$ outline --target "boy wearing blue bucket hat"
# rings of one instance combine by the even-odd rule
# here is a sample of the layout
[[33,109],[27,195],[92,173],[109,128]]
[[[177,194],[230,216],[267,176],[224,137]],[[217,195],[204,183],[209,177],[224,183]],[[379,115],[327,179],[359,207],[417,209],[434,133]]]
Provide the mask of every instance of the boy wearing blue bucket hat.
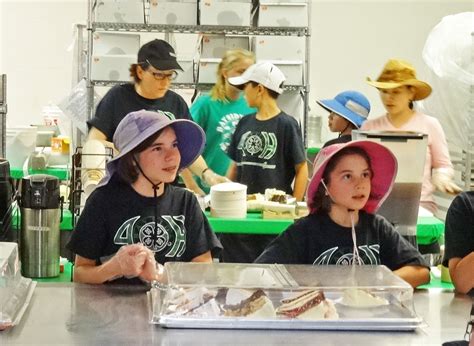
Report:
[[317,103],[323,108],[329,112],[328,121],[329,129],[333,132],[339,132],[338,138],[329,141],[324,144],[323,147],[333,144],[340,143],[345,143],[351,141],[351,134],[353,129],[359,129],[367,118],[370,111],[370,104],[367,98],[359,92],[350,90],[339,93],[334,99],[317,100]]
[[201,210],[194,194],[184,189],[172,185],[178,172],[192,164],[201,153],[205,142],[205,137],[202,129],[192,121],[183,119],[171,119],[165,113],[142,110],[130,113],[119,123],[113,138],[114,145],[120,152],[114,159],[107,163],[105,176],[88,199],[67,247],[75,253],[74,281],[88,283],[101,283],[123,277],[138,277],[146,281],[160,279],[155,264],[171,261],[187,261],[212,262],[212,252],[220,250],[221,246]]

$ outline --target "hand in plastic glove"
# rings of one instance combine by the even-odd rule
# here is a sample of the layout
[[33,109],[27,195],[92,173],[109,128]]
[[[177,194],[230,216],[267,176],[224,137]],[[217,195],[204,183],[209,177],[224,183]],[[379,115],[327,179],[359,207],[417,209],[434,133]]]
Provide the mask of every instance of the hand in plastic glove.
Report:
[[119,274],[128,277],[135,277],[141,274],[147,258],[147,252],[144,250],[148,250],[141,244],[133,244],[131,245],[126,245],[121,247],[115,255],[110,259],[117,265]]
[[456,194],[463,191],[461,188],[454,183],[452,178],[453,176],[451,169],[441,168],[436,168],[438,169],[433,169],[432,174],[432,183],[439,191],[452,194]]
[[207,185],[212,186],[217,184],[226,182],[230,182],[230,181],[227,177],[216,174],[215,172],[208,168],[205,168],[202,174],[202,179]]
[[140,278],[145,281],[150,282],[154,280],[162,282],[163,281],[164,267],[160,264],[155,261],[154,255],[152,251],[147,248],[147,255],[143,269],[141,275],[140,273]]

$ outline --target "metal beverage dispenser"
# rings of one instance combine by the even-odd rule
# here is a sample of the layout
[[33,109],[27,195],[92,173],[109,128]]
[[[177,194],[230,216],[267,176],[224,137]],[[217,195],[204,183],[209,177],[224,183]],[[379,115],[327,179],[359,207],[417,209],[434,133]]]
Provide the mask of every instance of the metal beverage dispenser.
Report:
[[55,176],[40,174],[25,176],[21,183],[21,196],[20,200],[21,214],[20,247],[20,253],[22,269],[22,274],[27,277],[54,277],[59,275],[60,245],[60,234],[61,202],[59,188],[59,180]]
[[399,233],[417,247],[416,235],[418,214],[427,149],[427,140],[428,138],[426,134],[411,132],[365,131],[354,130],[352,133],[352,140],[370,140],[375,141],[385,146],[391,150],[397,159],[398,163],[398,170],[394,186],[390,194],[377,213],[383,216],[393,224]]

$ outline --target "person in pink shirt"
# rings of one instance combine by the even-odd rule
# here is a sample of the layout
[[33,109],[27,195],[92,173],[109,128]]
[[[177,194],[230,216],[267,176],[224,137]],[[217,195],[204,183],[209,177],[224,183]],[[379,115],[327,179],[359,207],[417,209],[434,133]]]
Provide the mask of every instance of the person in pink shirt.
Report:
[[390,59],[386,64],[382,72],[376,81],[368,79],[367,83],[379,90],[380,96],[387,113],[383,116],[365,121],[360,130],[409,131],[420,132],[428,135],[428,146],[426,156],[422,188],[420,205],[432,212],[436,211],[437,207],[433,197],[433,193],[435,189],[448,193],[456,194],[462,190],[453,182],[453,167],[450,159],[446,137],[439,121],[434,117],[421,113],[414,109],[413,101],[424,99],[430,95],[432,90],[429,84],[417,79],[414,67],[408,62],[397,59]]

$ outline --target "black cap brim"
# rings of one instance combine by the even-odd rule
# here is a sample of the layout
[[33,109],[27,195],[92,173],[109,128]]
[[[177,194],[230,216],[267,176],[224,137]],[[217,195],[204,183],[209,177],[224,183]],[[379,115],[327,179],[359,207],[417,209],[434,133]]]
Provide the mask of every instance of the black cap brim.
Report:
[[184,71],[180,65],[178,64],[177,60],[164,60],[158,59],[154,60],[152,59],[147,61],[156,69],[164,71],[169,70],[179,70]]

